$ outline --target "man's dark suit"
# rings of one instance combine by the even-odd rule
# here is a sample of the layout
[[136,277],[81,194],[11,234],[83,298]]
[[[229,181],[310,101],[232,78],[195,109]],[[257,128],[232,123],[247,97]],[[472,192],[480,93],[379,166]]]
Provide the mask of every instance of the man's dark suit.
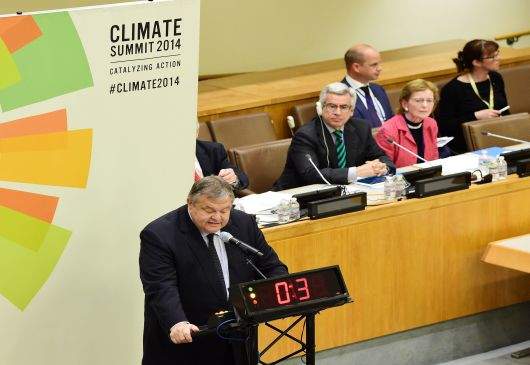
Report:
[[[385,115],[385,120],[391,118],[394,114],[387,95],[383,87],[375,83],[369,83],[369,88],[380,103],[384,111]],[[357,98],[356,106],[355,107],[353,117],[358,119],[370,120],[370,114],[367,109],[363,102]],[[341,81],[342,83],[352,87],[344,77]]]
[[245,189],[250,184],[246,174],[238,169],[229,162],[226,151],[223,145],[219,143],[199,140],[196,140],[196,156],[203,172],[203,176],[218,175],[221,169],[225,169],[232,168],[239,179],[239,184],[236,189]]
[[293,138],[288,152],[286,164],[283,173],[274,185],[274,190],[282,190],[315,183],[323,183],[321,178],[306,157],[308,153],[325,178],[332,184],[348,184],[348,167],[359,166],[370,160],[378,159],[386,164],[390,172],[395,172],[395,167],[391,161],[376,143],[372,136],[368,122],[358,119],[350,119],[344,126],[344,138],[346,150],[346,168],[339,168],[335,145],[332,137],[323,122],[317,117],[310,122],[299,128]]
[[[144,326],[144,348],[143,365],[208,364],[224,364],[223,358],[232,348],[227,341],[220,339],[214,335],[197,338],[192,343],[175,345],[169,338],[170,328],[178,322],[187,321],[198,326],[205,325],[210,315],[222,309],[231,309],[226,297],[226,292],[222,292],[216,284],[217,273],[211,262],[206,244],[191,218],[186,205],[153,221],[141,232],[140,275],[143,284],[145,295]],[[254,259],[255,264],[268,276],[287,274],[287,268],[279,260],[276,254],[266,242],[253,217],[237,210],[232,210],[228,224],[222,230],[228,232],[264,253],[263,257]],[[229,244],[225,244],[229,267],[229,276],[231,284],[258,279],[257,275],[244,260],[244,256],[238,248]],[[236,358],[242,349],[234,348]]]

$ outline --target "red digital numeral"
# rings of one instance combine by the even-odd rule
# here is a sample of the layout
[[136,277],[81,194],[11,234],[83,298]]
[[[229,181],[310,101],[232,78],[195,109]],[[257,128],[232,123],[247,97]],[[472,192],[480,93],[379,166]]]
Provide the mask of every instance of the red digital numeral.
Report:
[[298,298],[301,302],[310,298],[310,295],[306,278],[300,278],[295,280],[298,283],[302,283],[302,286],[298,287],[297,290],[299,292],[304,293],[304,295]]
[[[276,296],[278,304],[287,304],[291,301],[289,293],[288,284],[285,282],[279,282],[275,284],[275,286]],[[282,298],[282,296],[285,296],[285,299]]]

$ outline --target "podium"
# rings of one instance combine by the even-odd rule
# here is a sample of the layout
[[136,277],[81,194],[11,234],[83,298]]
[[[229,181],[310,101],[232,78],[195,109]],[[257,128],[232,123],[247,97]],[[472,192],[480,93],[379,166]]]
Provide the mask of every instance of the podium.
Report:
[[[237,323],[241,326],[253,327],[263,323],[279,334],[259,355],[258,363],[266,365],[272,365],[303,352],[306,352],[306,364],[315,364],[315,315],[322,310],[332,307],[343,305],[352,301],[350,297],[341,272],[339,266],[332,266],[323,268],[238,284],[230,288],[230,301],[234,306]],[[261,360],[262,356],[274,346],[283,336],[299,344],[299,349],[285,356],[270,363],[266,363]],[[288,333],[293,327],[304,319],[306,326],[306,343]],[[286,330],[282,330],[267,322],[274,320],[294,316],[299,316]]]
[[[530,234],[524,235],[489,243],[487,248],[482,258],[482,261],[499,266],[516,270],[527,273],[530,273]],[[530,355],[530,348],[528,348],[511,354],[512,357],[517,358],[525,357]]]
[[[192,336],[196,337],[213,332],[226,339],[244,340],[231,335],[247,333],[247,341],[250,336],[257,340],[257,327],[262,323],[278,333],[277,337],[257,356],[257,341],[254,349],[251,344],[245,349],[249,364],[273,365],[298,354],[306,353],[306,364],[311,365],[315,364],[315,315],[321,311],[331,307],[339,306],[352,302],[340,270],[339,266],[331,266],[322,268],[237,284],[229,288],[229,299],[234,308],[234,312],[222,311],[211,317],[206,326],[199,327],[200,331]],[[287,338],[299,344],[300,348],[285,356],[270,363],[263,362],[261,358],[282,338]],[[298,317],[284,331],[267,322],[288,317]],[[305,342],[289,333],[301,320],[305,320]]]

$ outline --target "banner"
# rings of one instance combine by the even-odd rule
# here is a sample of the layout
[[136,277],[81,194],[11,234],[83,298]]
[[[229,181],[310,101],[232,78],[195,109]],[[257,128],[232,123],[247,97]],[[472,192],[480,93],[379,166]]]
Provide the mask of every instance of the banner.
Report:
[[25,14],[0,18],[0,212],[0,364],[140,364],[143,320],[143,295],[138,272],[139,232],[149,221],[183,204],[192,181],[194,159],[198,64],[199,2],[190,0],[168,0]]

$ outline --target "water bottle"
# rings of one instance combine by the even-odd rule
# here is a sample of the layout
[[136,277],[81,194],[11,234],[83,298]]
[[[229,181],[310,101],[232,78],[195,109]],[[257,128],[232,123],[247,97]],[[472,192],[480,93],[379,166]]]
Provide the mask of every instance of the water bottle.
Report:
[[498,165],[498,176],[499,180],[505,180],[507,177],[507,164],[504,158],[504,156],[499,156],[498,159],[497,163]]
[[396,196],[396,194],[395,177],[392,175],[386,175],[385,178],[384,187],[384,191],[385,199],[388,200],[394,200]]
[[290,203],[290,219],[291,221],[298,220],[300,217],[300,206],[296,198],[291,198]]
[[406,182],[403,176],[401,175],[396,175],[395,178],[395,198],[399,200],[405,197],[406,193],[405,188],[406,190]]
[[285,199],[280,202],[280,203],[277,209],[278,221],[279,225],[280,224],[288,223],[290,218],[290,204],[289,200]]
[[499,179],[499,173],[497,159],[491,159],[489,165],[489,171],[492,176],[492,181],[498,181]]
[[479,156],[479,168],[481,171],[483,176],[491,172],[489,170],[489,165],[490,159],[487,154],[487,152],[486,150],[482,150],[480,155]]

